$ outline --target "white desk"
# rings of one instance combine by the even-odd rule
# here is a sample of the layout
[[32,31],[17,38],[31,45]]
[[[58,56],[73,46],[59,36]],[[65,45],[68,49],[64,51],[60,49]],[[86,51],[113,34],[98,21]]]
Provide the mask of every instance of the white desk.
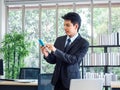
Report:
[[38,82],[37,81],[35,82],[24,82],[10,81],[0,81],[0,90],[38,90]]

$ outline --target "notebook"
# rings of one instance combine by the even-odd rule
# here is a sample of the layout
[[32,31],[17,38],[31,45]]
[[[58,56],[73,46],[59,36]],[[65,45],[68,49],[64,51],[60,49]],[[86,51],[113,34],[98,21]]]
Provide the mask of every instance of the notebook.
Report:
[[102,90],[103,86],[103,80],[101,79],[72,79],[70,85],[70,90]]

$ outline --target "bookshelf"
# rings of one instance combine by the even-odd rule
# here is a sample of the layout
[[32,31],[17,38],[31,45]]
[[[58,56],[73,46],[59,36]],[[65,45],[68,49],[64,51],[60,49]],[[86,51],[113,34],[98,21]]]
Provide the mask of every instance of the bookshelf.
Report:
[[[88,53],[85,57],[82,63],[82,78],[87,78],[96,76],[94,77],[97,78],[95,77],[99,78],[103,77],[105,81],[104,85],[105,89],[106,90],[108,90],[110,86],[108,82],[109,82],[108,79],[110,79],[110,74],[108,74],[109,72],[108,68],[111,67],[120,67],[120,53],[118,52],[113,53],[108,51],[109,48],[119,48],[120,46],[120,32],[118,33],[119,32],[112,34],[108,36],[107,34],[106,37],[104,37],[105,38],[107,37],[108,38],[109,42],[106,43],[106,42],[102,40],[107,40],[107,39],[103,39],[103,38],[103,37],[100,36],[101,39],[99,39],[100,43],[100,45],[90,46],[89,45],[89,49],[99,48],[103,48],[103,52],[99,53]],[[84,68],[97,68],[95,67],[102,68],[103,68],[103,73],[98,75],[98,73],[94,73],[94,76],[93,73],[92,74],[88,73],[85,76],[85,72]],[[117,75],[111,74],[111,77],[114,77],[114,80],[118,80],[116,79],[117,77]],[[114,41],[114,43],[112,43],[110,42]]]

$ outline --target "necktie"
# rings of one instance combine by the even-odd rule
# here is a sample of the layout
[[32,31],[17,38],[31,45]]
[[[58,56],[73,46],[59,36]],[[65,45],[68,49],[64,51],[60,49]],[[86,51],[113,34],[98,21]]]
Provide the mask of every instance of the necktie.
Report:
[[67,39],[67,43],[65,47],[64,51],[68,51],[67,50],[69,46],[71,41],[70,39],[71,38]]

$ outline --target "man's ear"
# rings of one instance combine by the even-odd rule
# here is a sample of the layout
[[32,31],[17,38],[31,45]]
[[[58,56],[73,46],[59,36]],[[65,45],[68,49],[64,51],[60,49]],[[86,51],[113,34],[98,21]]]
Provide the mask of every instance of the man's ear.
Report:
[[75,24],[75,29],[79,30],[78,29],[79,25],[77,24]]

